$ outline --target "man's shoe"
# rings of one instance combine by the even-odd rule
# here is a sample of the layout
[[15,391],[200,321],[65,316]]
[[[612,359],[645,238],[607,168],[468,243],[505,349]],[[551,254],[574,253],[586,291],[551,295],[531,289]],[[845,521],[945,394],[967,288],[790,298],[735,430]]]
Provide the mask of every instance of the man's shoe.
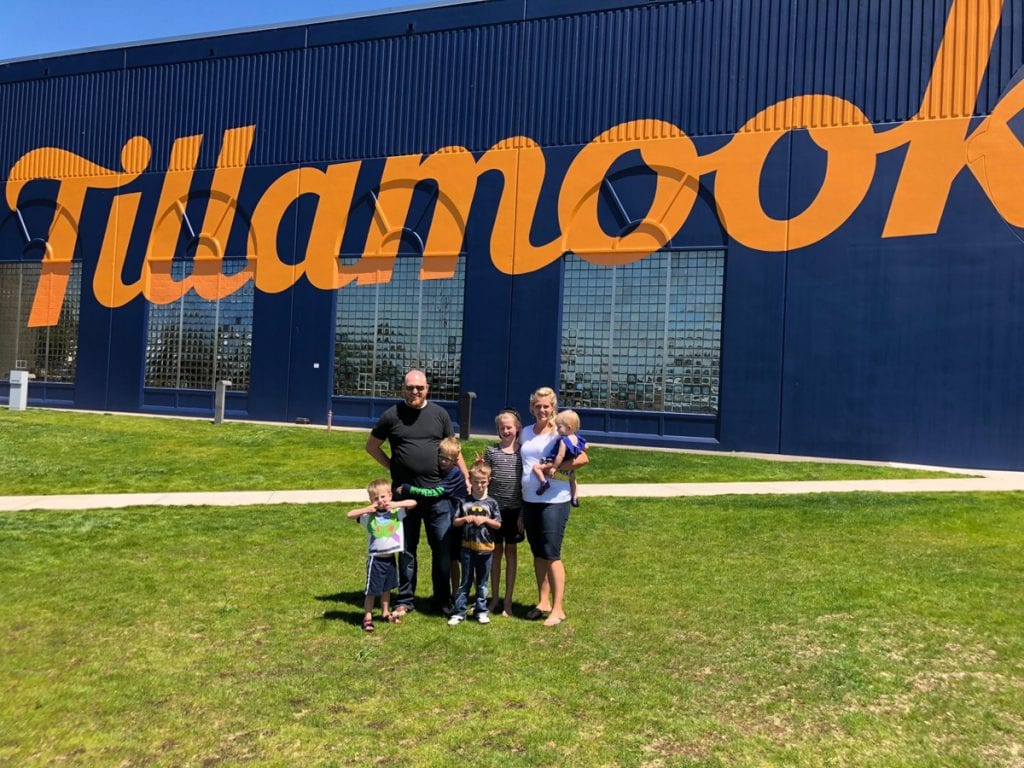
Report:
[[483,624],[489,624],[490,622],[489,613],[484,612],[477,614],[477,619],[478,623]]
[[464,621],[465,617],[459,614],[455,614],[450,617],[447,622],[449,626],[456,626]]

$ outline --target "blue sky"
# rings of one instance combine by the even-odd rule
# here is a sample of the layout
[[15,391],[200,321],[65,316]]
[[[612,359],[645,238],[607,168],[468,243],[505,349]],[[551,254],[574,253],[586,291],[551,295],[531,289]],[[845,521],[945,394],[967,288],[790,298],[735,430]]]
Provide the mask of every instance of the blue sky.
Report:
[[78,49],[257,26],[273,25],[357,13],[430,4],[429,0],[248,0],[80,0],[4,0],[0,32],[0,60],[38,56]]

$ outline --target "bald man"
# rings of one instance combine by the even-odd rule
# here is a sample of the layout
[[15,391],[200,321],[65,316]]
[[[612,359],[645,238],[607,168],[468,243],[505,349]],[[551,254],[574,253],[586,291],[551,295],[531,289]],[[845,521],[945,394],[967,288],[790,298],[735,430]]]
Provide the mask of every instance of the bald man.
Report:
[[[366,444],[366,452],[388,470],[395,489],[404,484],[420,487],[437,487],[442,480],[438,465],[438,448],[441,440],[453,434],[451,419],[442,407],[429,401],[429,386],[424,371],[411,370],[404,376],[402,396],[404,400],[386,410],[373,428]],[[422,523],[426,527],[427,540],[432,552],[432,585],[435,608],[443,612],[449,610],[452,595],[450,583],[451,567],[450,543],[451,531],[451,505],[447,499],[417,499],[419,503],[415,509],[407,510],[404,526],[406,551],[399,555],[399,596],[393,611],[402,615],[414,609],[418,565],[416,555]],[[464,460],[459,456],[459,467],[466,472]],[[390,454],[383,449],[387,442]]]

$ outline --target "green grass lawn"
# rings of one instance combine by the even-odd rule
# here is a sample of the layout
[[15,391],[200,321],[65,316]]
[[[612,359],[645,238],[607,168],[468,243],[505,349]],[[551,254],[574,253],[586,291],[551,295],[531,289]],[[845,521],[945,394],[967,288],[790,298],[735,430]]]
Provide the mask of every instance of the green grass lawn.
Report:
[[[0,408],[0,455],[4,455],[4,470],[0,475],[0,495],[120,492],[322,489],[329,488],[360,488],[383,471],[363,450],[368,432],[316,429],[234,422],[215,425],[207,421],[157,418],[33,409],[19,413]],[[820,462],[765,461],[726,454],[716,455],[593,447],[590,452],[592,462],[580,476],[582,483],[759,481],[772,480],[817,480],[937,476],[935,472],[876,466]],[[476,438],[465,445],[464,453],[469,460],[490,441]]]
[[[518,618],[449,628],[440,617],[417,613],[368,637],[359,630],[364,543],[362,531],[336,507],[324,505],[233,508],[144,508],[82,512],[21,512],[0,514],[0,766],[449,766],[907,766],[1021,766],[1024,746],[1024,494],[838,495],[621,500],[590,499],[572,514],[566,545],[568,622],[552,630]],[[516,607],[523,614],[533,595],[525,547]],[[292,429],[306,441],[321,437]]]

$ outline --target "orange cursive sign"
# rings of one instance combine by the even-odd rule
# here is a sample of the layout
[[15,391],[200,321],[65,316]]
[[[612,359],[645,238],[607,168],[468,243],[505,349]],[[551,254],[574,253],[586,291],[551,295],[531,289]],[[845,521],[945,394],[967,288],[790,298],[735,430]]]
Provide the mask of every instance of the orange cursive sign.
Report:
[[[641,259],[663,247],[684,226],[696,200],[701,178],[713,173],[716,210],[729,236],[750,248],[772,252],[807,247],[837,231],[861,205],[874,179],[878,155],[906,146],[906,154],[881,237],[935,234],[955,178],[967,166],[993,205],[1008,222],[1024,227],[1024,201],[1016,192],[1024,176],[1024,149],[1008,125],[1024,107],[1024,81],[1011,89],[970,136],[969,125],[1002,11],[1002,0],[954,0],[919,112],[903,124],[879,131],[854,103],[826,94],[796,96],[771,105],[748,120],[725,146],[702,156],[682,129],[660,120],[629,120],[606,130],[580,149],[563,178],[556,206],[560,235],[537,246],[529,237],[547,167],[541,147],[528,137],[512,137],[497,143],[477,158],[463,147],[446,147],[428,155],[393,156],[386,161],[364,250],[357,264],[342,264],[338,256],[361,162],[289,170],[265,188],[250,221],[246,268],[228,276],[222,272],[223,250],[234,220],[235,205],[255,133],[255,125],[225,130],[191,276],[174,282],[170,268],[203,135],[175,140],[139,279],[124,283],[126,253],[139,206],[140,192],[114,195],[93,286],[97,301],[108,307],[121,306],[140,295],[157,305],[175,301],[190,289],[209,300],[232,294],[251,278],[260,292],[283,292],[304,275],[317,288],[334,291],[353,281],[369,283],[389,281],[415,186],[428,178],[437,184],[439,198],[423,248],[421,280],[453,276],[480,175],[497,170],[505,179],[489,241],[493,265],[505,274],[523,274],[542,268],[569,252],[595,264],[620,265]],[[149,164],[151,145],[139,135],[124,143],[121,171],[103,168],[63,149],[47,147],[28,152],[12,168],[5,196],[12,211],[27,181],[42,178],[60,181],[56,202],[61,215],[52,224],[29,326],[54,325],[58,319],[77,236],[77,221],[88,189],[117,189],[136,179]],[[768,154],[781,138],[801,129],[827,154],[826,172],[816,196],[805,210],[784,221],[770,216],[760,202],[760,179]],[[598,193],[612,165],[627,152],[637,152],[658,178],[645,218],[623,234],[609,235],[598,222]],[[277,251],[277,231],[285,211],[304,194],[318,198],[306,251],[297,263],[285,262]]]

